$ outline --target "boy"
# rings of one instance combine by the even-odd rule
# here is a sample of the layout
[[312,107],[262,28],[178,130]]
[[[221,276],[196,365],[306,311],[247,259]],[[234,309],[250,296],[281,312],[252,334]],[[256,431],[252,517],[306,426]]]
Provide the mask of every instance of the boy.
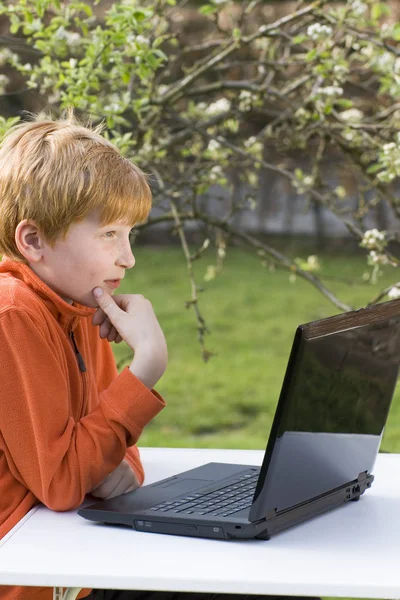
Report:
[[[91,130],[77,124],[70,112],[66,120],[54,121],[49,119],[16,125],[6,136],[0,148],[0,253],[4,256],[0,266],[0,540],[39,501],[55,511],[76,510],[88,492],[100,498],[109,498],[133,490],[143,482],[144,474],[136,444],[143,428],[166,404],[153,388],[167,366],[166,342],[150,303],[140,295],[110,295],[135,261],[128,238],[133,225],[147,217],[151,206],[151,193],[143,173],[101,136],[99,129]],[[193,594],[107,590],[83,590],[78,597],[105,600],[194,600]],[[0,586],[0,600],[52,600],[52,588],[14,587]],[[109,342],[124,339],[134,351],[133,363],[118,374]],[[215,594],[197,594],[197,598],[217,598]]]
[[[145,219],[151,209],[151,193],[144,174],[129,161],[121,157],[116,149],[96,131],[78,125],[71,114],[65,121],[35,121],[16,126],[6,136],[0,148],[0,253],[4,256],[0,266],[0,352],[1,386],[0,415],[0,540],[38,501],[58,512],[77,508],[89,492],[100,498],[112,497],[133,490],[143,482],[144,474],[136,444],[144,426],[164,407],[164,401],[152,388],[164,372],[167,362],[166,342],[150,303],[139,295],[110,296],[134,261],[128,234],[134,224]],[[0,600],[51,600],[53,591],[48,588],[21,588],[0,586]],[[109,341],[120,342],[123,337],[135,352],[131,365],[118,374]],[[105,290],[101,302],[111,301],[122,317],[118,331],[112,325],[93,294],[95,287]],[[78,597],[89,596],[89,589]]]

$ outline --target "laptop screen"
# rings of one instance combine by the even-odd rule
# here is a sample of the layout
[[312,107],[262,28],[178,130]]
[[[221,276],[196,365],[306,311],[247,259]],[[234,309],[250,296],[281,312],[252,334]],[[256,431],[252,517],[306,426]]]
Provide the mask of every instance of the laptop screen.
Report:
[[400,359],[400,302],[396,301],[300,326],[297,330],[268,444],[260,479],[255,495],[255,502],[250,513],[251,520],[265,517],[272,510],[279,512],[312,499],[355,480],[364,472],[370,473],[376,458],[397,379]]

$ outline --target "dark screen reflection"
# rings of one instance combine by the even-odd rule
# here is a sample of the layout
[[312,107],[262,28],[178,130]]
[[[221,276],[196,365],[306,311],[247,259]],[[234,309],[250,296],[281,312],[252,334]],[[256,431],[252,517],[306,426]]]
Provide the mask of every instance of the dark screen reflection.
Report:
[[269,443],[262,473],[268,468],[263,488],[256,491],[257,501],[251,512],[251,518],[260,518],[260,511],[283,510],[355,480],[364,471],[371,472],[380,443],[396,382],[400,358],[400,317],[396,316],[384,321],[310,339],[301,338],[290,368],[287,372],[277,412],[279,416],[271,435],[276,436],[273,452]]

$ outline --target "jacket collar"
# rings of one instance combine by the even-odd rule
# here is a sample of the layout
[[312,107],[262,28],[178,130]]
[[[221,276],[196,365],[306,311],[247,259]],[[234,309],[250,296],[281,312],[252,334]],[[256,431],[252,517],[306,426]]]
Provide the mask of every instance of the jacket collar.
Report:
[[75,329],[82,317],[90,317],[96,312],[96,308],[90,308],[75,302],[71,305],[63,299],[43,282],[35,272],[27,265],[4,256],[0,264],[0,273],[4,273],[8,274],[12,277],[22,281],[33,290],[64,330],[68,332]]

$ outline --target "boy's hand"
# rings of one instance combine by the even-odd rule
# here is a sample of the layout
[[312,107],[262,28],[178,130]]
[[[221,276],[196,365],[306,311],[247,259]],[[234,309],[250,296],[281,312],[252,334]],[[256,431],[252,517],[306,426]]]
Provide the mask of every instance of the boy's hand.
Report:
[[128,462],[124,459],[117,468],[108,475],[103,481],[90,491],[93,496],[104,499],[109,499],[128,492],[133,491],[139,487],[139,483],[134,472]]
[[[104,338],[109,336],[114,337],[111,327],[115,328],[116,333],[129,345],[134,352],[134,358],[130,368],[131,372],[140,379],[150,390],[166,370],[168,355],[166,341],[164,335],[156,317],[151,303],[140,294],[127,294],[111,296],[108,291],[98,288],[94,288],[93,293],[100,307],[93,316],[92,321],[93,325],[100,326],[100,336]],[[102,291],[101,295],[97,296],[95,292]]]
[[92,321],[93,325],[100,326],[100,337],[104,338],[109,336],[113,326],[118,334],[134,351],[138,351],[143,347],[166,348],[166,344],[164,336],[156,317],[151,302],[139,294],[127,294],[111,296],[107,291],[100,288],[94,288],[102,291],[102,296],[94,296],[99,304],[99,308],[93,316]]

